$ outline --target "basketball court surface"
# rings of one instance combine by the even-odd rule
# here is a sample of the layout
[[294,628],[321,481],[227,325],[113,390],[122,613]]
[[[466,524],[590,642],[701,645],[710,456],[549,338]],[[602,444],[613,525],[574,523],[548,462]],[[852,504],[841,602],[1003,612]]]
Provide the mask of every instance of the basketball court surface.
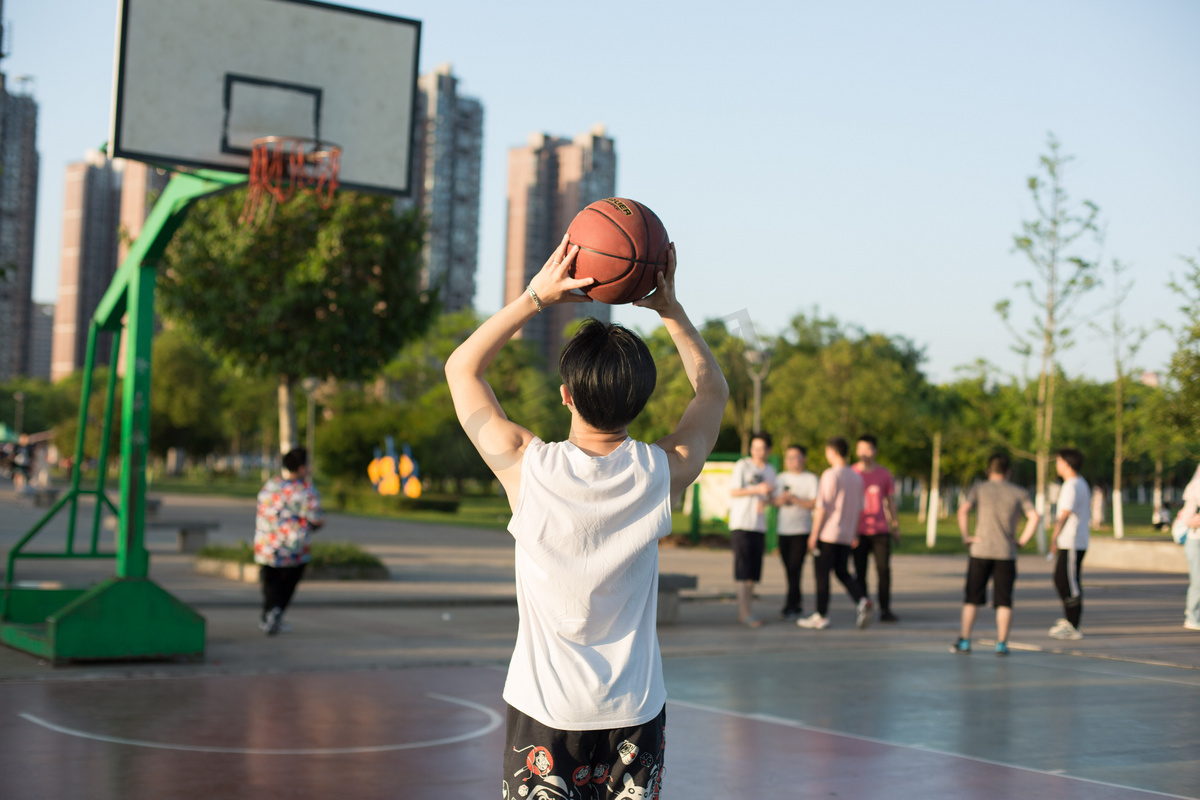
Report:
[[[796,652],[668,659],[668,751],[662,796],[671,798],[780,797],[902,798],[1103,798],[1196,797],[1200,779],[1196,756],[1200,677],[1195,671],[1037,653],[1017,653],[1005,661],[985,652],[958,658],[931,646],[876,648],[853,644],[816,647],[797,638]],[[500,796],[500,755],[504,742],[501,666],[446,666],[387,670],[0,682],[0,796],[7,798],[252,798],[282,794],[296,798],[472,798]]]
[[[959,558],[900,556],[893,567],[901,624],[854,630],[848,598],[832,598],[833,629],[815,633],[774,621],[758,631],[735,626],[727,551],[662,550],[662,570],[698,574],[701,590],[682,606],[680,623],[660,628],[669,698],[664,798],[1107,798],[1200,797],[1200,637],[1178,624],[1186,576],[1093,570],[1085,575],[1087,639],[1058,643],[1044,634],[1057,609],[1044,560],[1022,560],[1012,654],[1004,659],[990,652],[991,611],[982,612],[973,654],[951,655],[964,567]],[[506,533],[330,515],[330,531],[380,553],[394,577],[383,584],[305,582],[290,613],[292,633],[266,638],[255,627],[257,587],[196,574],[167,533],[150,536],[156,580],[204,614],[209,627],[203,663],[83,664],[53,668],[20,651],[0,650],[0,798],[45,800],[167,798],[351,797],[409,800],[500,797],[504,670],[515,637],[516,612],[511,600],[511,539]],[[163,511],[221,521],[219,538],[233,540],[252,513],[252,501],[167,496]],[[10,546],[36,512],[0,498],[0,549]],[[757,608],[764,613],[777,609],[783,582],[769,556]],[[529,792],[535,798],[592,796]]]

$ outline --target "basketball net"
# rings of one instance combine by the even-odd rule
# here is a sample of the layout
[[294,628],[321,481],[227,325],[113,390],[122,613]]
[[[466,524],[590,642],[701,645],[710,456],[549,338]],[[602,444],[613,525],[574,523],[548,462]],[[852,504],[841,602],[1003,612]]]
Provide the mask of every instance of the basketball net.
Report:
[[248,190],[240,221],[244,224],[258,219],[267,195],[271,198],[270,207],[273,211],[274,204],[287,202],[299,191],[315,196],[323,208],[328,208],[338,185],[338,178],[342,148],[332,143],[296,137],[269,136],[255,139],[252,145]]

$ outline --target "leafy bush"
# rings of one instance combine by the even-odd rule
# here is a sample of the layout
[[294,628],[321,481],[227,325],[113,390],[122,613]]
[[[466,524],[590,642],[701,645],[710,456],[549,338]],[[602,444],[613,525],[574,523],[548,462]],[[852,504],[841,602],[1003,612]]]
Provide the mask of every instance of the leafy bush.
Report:
[[[381,560],[353,543],[317,540],[312,543],[310,564],[313,568],[336,567],[367,567],[382,566]],[[208,545],[196,553],[200,557],[232,561],[240,563],[254,563],[253,546],[248,542],[242,541],[235,545]]]

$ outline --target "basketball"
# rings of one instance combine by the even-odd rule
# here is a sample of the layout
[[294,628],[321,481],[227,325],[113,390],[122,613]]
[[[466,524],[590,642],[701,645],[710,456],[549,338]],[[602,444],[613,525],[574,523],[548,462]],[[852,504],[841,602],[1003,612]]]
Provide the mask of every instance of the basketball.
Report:
[[626,304],[643,298],[656,288],[658,274],[666,268],[670,240],[662,223],[652,210],[637,201],[623,198],[609,198],[590,204],[575,217],[568,228],[570,244],[579,246],[571,275],[576,278],[595,278],[595,283],[582,291],[594,300],[610,304]]

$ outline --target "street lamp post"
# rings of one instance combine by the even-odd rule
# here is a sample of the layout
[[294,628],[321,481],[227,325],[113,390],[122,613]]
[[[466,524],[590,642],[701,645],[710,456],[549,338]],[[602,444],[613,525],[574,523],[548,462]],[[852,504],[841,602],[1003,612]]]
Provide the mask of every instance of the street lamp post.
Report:
[[771,354],[770,350],[764,349],[748,349],[743,353],[748,366],[748,370],[754,385],[753,412],[753,432],[758,432],[762,430],[761,423],[761,401],[762,385],[769,371]]
[[306,446],[308,453],[309,475],[314,476],[316,471],[315,448],[315,426],[316,422],[315,405],[315,393],[320,384],[319,380],[314,377],[304,378],[301,384],[307,398],[307,405]]
[[23,431],[24,403],[27,395],[22,391],[17,391],[12,394],[15,402],[15,415],[14,424],[15,434],[19,436]]

